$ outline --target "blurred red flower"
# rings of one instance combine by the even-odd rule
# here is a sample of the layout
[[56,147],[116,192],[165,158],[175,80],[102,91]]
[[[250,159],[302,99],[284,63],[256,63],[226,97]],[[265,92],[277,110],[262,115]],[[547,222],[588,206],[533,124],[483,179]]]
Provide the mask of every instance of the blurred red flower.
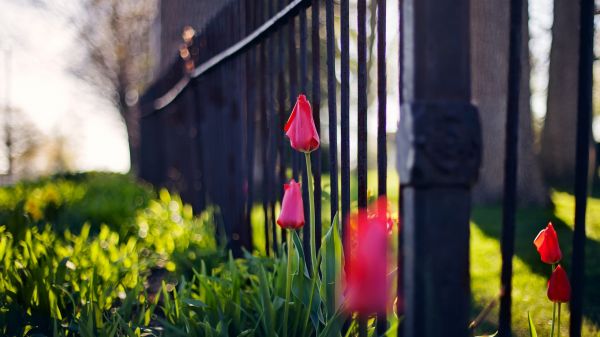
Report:
[[546,228],[539,232],[539,233],[534,240],[534,244],[539,252],[541,259],[544,263],[550,264],[554,264],[559,262],[562,258],[562,253],[560,249],[557,234],[551,222],[549,222]]
[[297,229],[302,227],[305,222],[304,218],[303,199],[302,201],[301,185],[293,179],[288,184],[284,184],[284,195],[279,216],[277,220],[277,224],[284,229]]
[[304,95],[298,95],[297,101],[287,122],[285,125],[284,130],[289,138],[292,148],[298,151],[308,153],[313,151],[319,148],[320,142],[319,136],[316,130],[312,114],[312,110],[310,104]]
[[570,301],[571,290],[569,280],[567,275],[564,269],[559,265],[558,265],[553,272],[548,282],[548,286],[547,295],[549,299],[553,302],[559,302],[564,303]]
[[374,208],[363,210],[349,216],[346,241],[349,246],[346,262],[346,276],[345,293],[347,301],[346,309],[351,312],[357,312],[365,314],[385,312],[388,305],[387,256],[389,230],[389,223],[387,215],[387,202],[383,199],[379,199]]

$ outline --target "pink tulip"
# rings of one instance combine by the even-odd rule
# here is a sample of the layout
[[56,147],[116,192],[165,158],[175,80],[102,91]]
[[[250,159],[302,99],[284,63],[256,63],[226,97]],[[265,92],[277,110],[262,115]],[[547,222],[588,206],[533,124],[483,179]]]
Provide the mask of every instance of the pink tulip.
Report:
[[316,130],[312,114],[312,110],[310,104],[304,95],[299,95],[297,101],[289,118],[285,125],[284,130],[289,138],[292,148],[300,152],[309,153],[319,148],[320,142],[319,136]]
[[569,301],[571,293],[570,283],[567,275],[564,269],[559,265],[558,265],[553,272],[548,282],[548,286],[547,295],[549,299],[553,302],[564,303]]
[[389,221],[387,215],[386,203],[383,199],[377,202],[377,208],[359,211],[359,213],[351,215],[348,222],[347,244],[349,245],[349,255],[347,259],[346,276],[346,287],[347,309],[352,312],[367,314],[386,311],[388,299],[387,264],[387,254],[389,230]]
[[539,232],[539,233],[534,240],[534,244],[539,252],[541,259],[544,263],[550,264],[554,264],[559,262],[562,258],[562,253],[560,249],[557,234],[551,222],[549,222],[546,228]]
[[303,202],[302,200],[301,185],[292,179],[289,183],[284,185],[284,190],[285,190],[280,213],[276,223],[283,229],[297,229],[302,227],[305,223],[304,216]]

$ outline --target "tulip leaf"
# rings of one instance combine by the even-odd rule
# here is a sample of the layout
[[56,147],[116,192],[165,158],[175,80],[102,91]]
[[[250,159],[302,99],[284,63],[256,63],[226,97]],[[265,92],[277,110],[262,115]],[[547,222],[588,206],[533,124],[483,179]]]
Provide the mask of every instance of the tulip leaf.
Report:
[[321,299],[318,293],[318,288],[319,284],[318,275],[314,276],[316,279],[311,277],[306,266],[304,254],[301,241],[296,231],[294,231],[293,234],[295,257],[294,259],[295,263],[293,273],[294,277],[292,281],[292,293],[306,308],[310,307],[310,318],[316,330],[320,322],[325,323],[321,309]]
[[260,303],[262,308],[263,314],[262,318],[265,331],[267,332],[269,336],[275,336],[275,315],[274,311],[270,297],[269,284],[266,273],[262,265],[258,265],[258,276],[259,280],[258,284],[260,295]]
[[324,328],[318,335],[318,337],[336,337],[340,336],[340,332],[344,323],[347,318],[345,312],[341,306],[340,306],[332,316],[328,319],[327,323]]
[[320,266],[323,281],[320,288],[320,293],[322,300],[326,305],[326,314],[328,318],[332,317],[337,309],[336,305],[339,304],[339,299],[336,299],[336,284],[340,284],[343,256],[341,240],[339,229],[339,216],[336,214],[329,229],[323,238],[320,252],[322,255]]
[[538,337],[537,332],[530,312],[528,312],[528,317],[529,327],[530,337]]

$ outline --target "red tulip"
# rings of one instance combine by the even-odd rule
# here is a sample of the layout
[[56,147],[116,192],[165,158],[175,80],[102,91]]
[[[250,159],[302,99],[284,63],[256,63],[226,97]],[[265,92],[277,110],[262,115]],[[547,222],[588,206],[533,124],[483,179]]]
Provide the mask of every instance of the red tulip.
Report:
[[539,252],[541,259],[544,263],[550,264],[554,264],[559,262],[562,258],[562,254],[560,249],[558,240],[557,235],[551,222],[549,222],[546,228],[539,233],[534,240],[534,244]]
[[305,224],[304,215],[303,202],[302,200],[301,185],[292,179],[289,183],[284,185],[284,190],[285,190],[280,213],[276,223],[284,229],[295,229],[300,228]]
[[387,264],[388,235],[388,221],[385,210],[379,209],[376,213],[370,215],[364,210],[350,216],[348,223],[347,243],[349,244],[346,272],[346,287],[347,311],[365,314],[385,312],[388,304]]
[[289,118],[285,125],[284,130],[289,138],[292,148],[298,151],[308,153],[318,149],[320,142],[319,136],[316,129],[312,115],[312,110],[310,104],[304,95],[299,95],[297,101]]
[[563,268],[559,264],[553,272],[548,282],[548,288],[547,295],[549,299],[553,302],[559,302],[564,303],[569,301],[570,299],[571,290],[569,280],[567,275]]

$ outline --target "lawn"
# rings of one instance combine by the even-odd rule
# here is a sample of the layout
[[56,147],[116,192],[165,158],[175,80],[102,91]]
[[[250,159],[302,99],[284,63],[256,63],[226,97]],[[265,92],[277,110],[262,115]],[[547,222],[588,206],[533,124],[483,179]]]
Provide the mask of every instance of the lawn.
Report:
[[[552,307],[546,296],[546,283],[550,273],[550,266],[542,263],[532,242],[537,234],[546,224],[548,220],[552,221],[556,228],[564,257],[561,263],[569,274],[571,261],[574,205],[574,199],[572,195],[562,192],[555,192],[551,195],[555,210],[537,209],[523,209],[518,212],[515,247],[513,286],[513,328],[516,336],[528,336],[527,311],[532,314],[538,333],[545,336],[550,334]],[[476,207],[472,214],[471,237],[471,268],[474,314],[498,295],[500,284],[500,276],[501,260],[499,239],[501,235],[501,207]],[[586,277],[583,336],[600,336],[600,330],[600,252],[600,199],[590,198],[588,202],[586,256]],[[478,335],[495,332],[498,312],[497,307],[477,331]],[[566,336],[568,332],[568,307],[563,305],[565,312],[564,319],[561,329],[562,335]]]
[[[515,248],[513,286],[513,328],[515,336],[529,336],[527,317],[528,310],[534,319],[538,333],[543,336],[550,335],[552,312],[552,305],[546,297],[546,283],[550,274],[550,267],[540,261],[539,256],[533,244],[533,240],[539,231],[545,227],[548,221],[552,221],[558,233],[563,255],[562,264],[570,274],[571,245],[573,228],[574,198],[570,193],[553,191],[552,195],[553,209],[537,208],[522,209],[518,210]],[[471,229],[471,267],[473,306],[472,317],[475,318],[488,303],[498,296],[500,288],[501,255],[500,248],[502,214],[502,206],[475,207],[472,214]],[[586,279],[583,336],[600,336],[600,256],[600,198],[588,198],[586,257]],[[258,205],[253,210],[254,236],[253,240],[258,254],[264,254],[264,220],[262,206]],[[497,330],[498,310],[497,305],[476,330],[476,335],[492,334]],[[398,175],[391,169],[388,173],[388,199],[393,210],[397,211],[398,189]],[[368,195],[372,196],[376,195],[377,172],[371,169],[368,174]],[[324,226],[330,222],[328,196],[324,194],[322,218]],[[569,315],[567,305],[562,305],[564,314],[561,327],[562,335],[567,335]],[[353,173],[351,186],[352,208],[356,207],[356,177]],[[323,175],[323,190],[329,189],[329,175]],[[395,239],[393,245],[397,248]]]
[[[177,197],[163,190],[158,193],[127,176],[91,173],[82,175],[49,178],[0,189],[0,297],[0,334],[44,333],[59,329],[55,335],[68,336],[75,334],[104,335],[102,331],[119,331],[118,335],[135,335],[139,329],[156,332],[158,328],[167,328],[186,336],[198,329],[220,330],[239,333],[255,327],[264,317],[254,315],[265,293],[277,305],[281,305],[281,259],[264,259],[264,219],[261,205],[256,205],[252,211],[255,257],[237,261],[226,260],[214,241],[214,219],[209,209],[198,217],[193,217],[192,210]],[[513,293],[513,327],[516,336],[528,336],[527,312],[531,313],[540,336],[549,336],[552,305],[546,298],[546,284],[551,268],[541,262],[531,241],[550,219],[556,226],[564,256],[562,264],[569,273],[574,205],[573,196],[564,192],[552,192],[553,209],[533,208],[520,210],[518,214],[514,264]],[[473,308],[472,318],[499,295],[500,263],[501,206],[474,208],[471,225],[471,265]],[[600,336],[600,213],[600,198],[590,198],[588,206],[584,336]],[[498,308],[496,306],[475,331],[476,335],[493,334],[497,329]],[[396,210],[398,195],[398,177],[390,170],[388,179],[389,203]],[[260,293],[254,283],[264,270],[267,278],[278,281]],[[328,196],[323,195],[323,224],[329,224]],[[375,195],[376,171],[369,171],[369,195]],[[561,334],[566,337],[568,326],[568,309],[566,305]],[[156,302],[145,301],[146,296],[156,299],[166,298],[158,310]],[[327,191],[329,176],[323,176],[323,187]],[[352,197],[356,199],[356,184],[351,184]],[[398,247],[393,233],[392,250]],[[23,324],[15,330],[15,320]],[[238,317],[232,324],[227,317]],[[173,306],[168,300],[174,298]]]

